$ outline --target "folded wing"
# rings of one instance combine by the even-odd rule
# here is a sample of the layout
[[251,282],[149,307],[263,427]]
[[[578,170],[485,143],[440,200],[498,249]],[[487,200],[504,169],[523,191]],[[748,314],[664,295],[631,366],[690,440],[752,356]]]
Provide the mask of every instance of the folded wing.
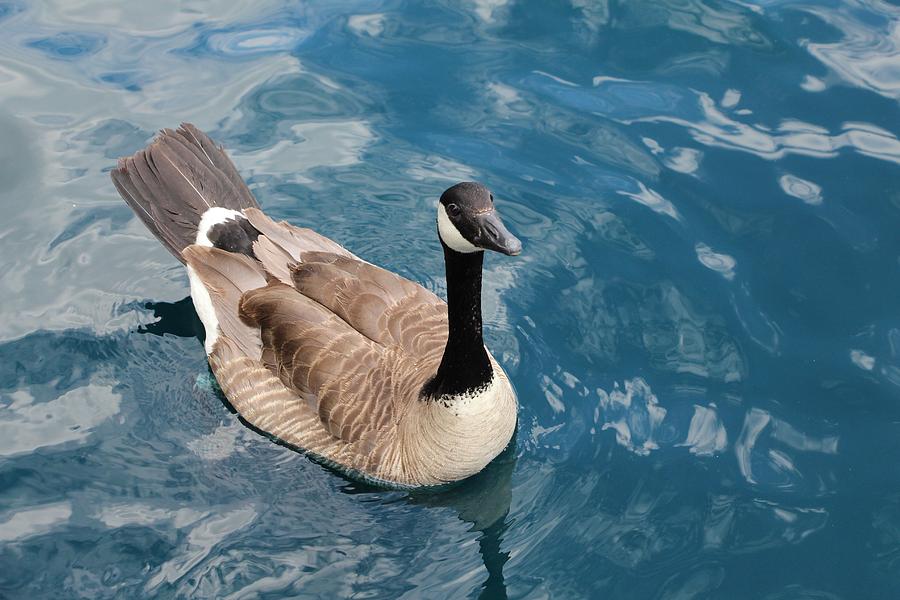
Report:
[[[183,255],[209,291],[219,320],[219,359],[211,357],[213,364],[226,364],[221,356],[244,357],[267,369],[297,400],[318,417],[318,425],[333,438],[375,450],[393,429],[408,403],[416,399],[420,388],[436,371],[447,334],[446,305],[437,296],[415,283],[359,259],[335,243],[309,230],[274,222],[253,208],[244,212],[261,234],[254,244],[254,254],[258,260],[212,248],[190,246]],[[255,406],[259,398],[245,389]],[[308,440],[297,444],[310,447]]]

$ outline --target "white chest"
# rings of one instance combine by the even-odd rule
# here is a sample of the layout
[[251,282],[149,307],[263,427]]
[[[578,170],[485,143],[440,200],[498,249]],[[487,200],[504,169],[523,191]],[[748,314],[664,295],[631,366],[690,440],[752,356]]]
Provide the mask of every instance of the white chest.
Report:
[[405,469],[415,472],[417,481],[431,481],[435,484],[463,479],[480,471],[504,449],[514,433],[517,416],[517,405],[515,393],[504,371],[492,360],[494,377],[490,385],[472,393],[425,402],[405,419],[400,431]]

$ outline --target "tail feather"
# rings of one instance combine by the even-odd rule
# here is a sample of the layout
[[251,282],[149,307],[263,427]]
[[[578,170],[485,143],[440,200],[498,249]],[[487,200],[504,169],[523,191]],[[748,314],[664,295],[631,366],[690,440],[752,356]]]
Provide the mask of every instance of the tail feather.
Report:
[[222,147],[218,146],[203,132],[191,124],[183,123],[178,131],[188,141],[188,145],[201,151],[210,164],[227,176],[240,196],[240,208],[259,207],[252,194],[232,162],[225,153]]
[[118,166],[110,173],[114,184],[124,200],[171,253],[183,263],[182,250],[195,242],[198,226],[204,213],[211,208],[216,207],[238,210],[259,206],[222,147],[218,146],[204,133],[192,125],[184,123],[176,132],[170,129],[163,130],[152,144],[131,156],[119,160]]

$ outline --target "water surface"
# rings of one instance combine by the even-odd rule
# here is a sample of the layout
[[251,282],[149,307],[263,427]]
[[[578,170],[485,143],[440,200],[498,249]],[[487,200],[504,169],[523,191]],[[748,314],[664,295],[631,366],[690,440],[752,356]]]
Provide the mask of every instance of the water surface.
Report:
[[[0,596],[9,598],[206,597],[251,598],[674,598],[847,599],[900,597],[900,70],[900,7],[888,2],[644,0],[554,3],[519,0],[455,2],[117,2],[0,2],[0,290]],[[117,197],[107,175],[116,160],[180,121],[192,121],[226,145],[267,213],[318,229],[360,255],[443,293],[445,282],[433,221],[436,197],[456,180],[478,179],[493,188],[511,229],[526,243],[521,258],[488,257],[484,303],[488,343],[513,380],[521,402],[517,443],[483,474],[446,493],[413,495],[360,486],[249,430],[226,408],[210,381],[183,271]]]

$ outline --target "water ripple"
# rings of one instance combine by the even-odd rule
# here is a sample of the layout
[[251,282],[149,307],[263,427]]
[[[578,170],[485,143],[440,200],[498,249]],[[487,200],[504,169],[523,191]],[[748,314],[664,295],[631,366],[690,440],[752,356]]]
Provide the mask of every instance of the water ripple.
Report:
[[728,107],[721,107],[707,93],[638,81],[632,81],[604,76],[594,76],[593,81],[594,90],[585,89],[571,82],[565,82],[546,73],[537,73],[523,81],[523,85],[549,95],[564,104],[625,123],[664,123],[677,125],[689,131],[693,139],[703,145],[747,152],[771,160],[779,159],[792,154],[820,158],[834,158],[842,148],[850,148],[864,155],[894,163],[900,163],[900,141],[893,133],[875,125],[863,122],[843,122],[837,131],[793,118],[784,118],[775,126],[742,122],[737,110],[734,117],[728,114]]
[[[19,597],[279,597],[703,597],[814,598],[899,597],[900,509],[897,465],[900,377],[898,246],[898,9],[886,2],[636,0],[627,2],[497,0],[289,4],[282,0],[131,3],[50,0],[44,3],[0,2],[0,242],[4,316],[0,324],[0,565],[0,596]],[[521,403],[517,441],[481,474],[450,489],[405,495],[355,483],[245,428],[211,383],[183,270],[119,201],[107,178],[116,158],[142,147],[158,128],[193,120],[226,146],[262,204],[274,217],[314,227],[364,256],[444,294],[446,283],[433,219],[438,196],[451,182],[476,179],[490,185],[511,228],[526,244],[520,258],[486,257],[483,306],[487,344],[512,378]]]
[[[864,5],[853,1],[842,10],[825,9],[814,6],[804,6],[800,9],[814,15],[841,33],[841,40],[833,42],[821,42],[807,41],[804,45],[812,55],[834,71],[847,82],[893,99],[900,99],[900,19],[900,9],[887,3],[879,3],[875,6],[865,5],[868,10],[864,13],[860,10]],[[880,26],[873,27],[873,17]]]

